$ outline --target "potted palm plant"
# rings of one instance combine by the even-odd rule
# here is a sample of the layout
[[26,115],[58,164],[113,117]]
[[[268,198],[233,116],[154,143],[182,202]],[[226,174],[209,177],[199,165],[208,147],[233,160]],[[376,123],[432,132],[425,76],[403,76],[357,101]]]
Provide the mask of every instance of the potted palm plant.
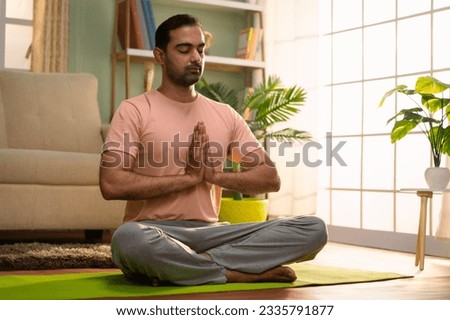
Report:
[[[271,76],[265,81],[251,89],[240,100],[238,91],[228,87],[223,82],[209,83],[203,78],[197,85],[197,91],[214,100],[228,104],[244,117],[255,136],[264,144],[269,138],[281,142],[292,142],[296,141],[303,142],[311,139],[311,135],[307,132],[290,128],[285,128],[277,130],[270,130],[274,124],[285,122],[300,111],[300,107],[304,105],[306,98],[306,93],[303,88],[296,86],[287,87],[283,86],[279,77]],[[252,196],[244,196],[240,193],[233,191],[230,196],[224,196],[221,201],[219,220],[237,223],[238,222],[263,221],[267,219],[268,200],[264,197]],[[227,167],[234,171],[240,171],[239,163],[233,163]]]
[[[445,189],[447,187],[450,177],[450,173],[449,169],[440,167],[442,155],[450,155],[450,128],[448,125],[448,121],[450,113],[450,101],[447,90],[450,88],[450,84],[446,84],[431,76],[418,77],[414,89],[410,89],[405,85],[399,85],[385,93],[378,106],[381,107],[387,98],[392,95],[397,93],[406,95],[412,100],[415,106],[411,108],[400,109],[387,123],[394,121],[394,125],[390,134],[391,142],[394,143],[400,140],[418,126],[424,135],[425,135],[429,142],[433,159],[433,166],[425,170],[425,178],[430,189],[437,191]],[[413,97],[420,98],[420,103],[415,99]]]

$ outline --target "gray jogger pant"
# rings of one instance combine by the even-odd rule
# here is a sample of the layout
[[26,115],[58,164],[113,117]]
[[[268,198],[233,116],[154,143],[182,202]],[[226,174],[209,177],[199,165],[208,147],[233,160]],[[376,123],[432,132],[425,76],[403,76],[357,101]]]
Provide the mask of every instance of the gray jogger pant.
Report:
[[[123,273],[130,276],[141,275],[151,278],[156,277],[160,280],[182,285],[193,285],[211,283],[226,283],[226,268],[248,273],[259,273],[290,262],[298,262],[313,259],[327,242],[327,233],[325,224],[321,219],[314,216],[299,216],[290,218],[280,219],[256,223],[231,224],[225,223],[209,223],[194,221],[152,221],[130,222],[123,224],[114,232],[111,245],[113,260]],[[210,259],[201,253],[208,253]]]

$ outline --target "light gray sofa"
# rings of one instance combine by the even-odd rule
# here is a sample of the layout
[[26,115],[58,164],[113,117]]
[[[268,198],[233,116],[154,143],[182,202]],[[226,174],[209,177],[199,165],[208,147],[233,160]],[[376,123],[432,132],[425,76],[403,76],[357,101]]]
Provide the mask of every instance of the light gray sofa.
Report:
[[2,70],[0,74],[0,230],[101,230],[114,229],[122,223],[125,205],[124,201],[107,201],[102,198],[99,187],[99,168],[101,147],[106,129],[101,123],[97,97],[97,79],[91,74],[66,74],[19,72]]

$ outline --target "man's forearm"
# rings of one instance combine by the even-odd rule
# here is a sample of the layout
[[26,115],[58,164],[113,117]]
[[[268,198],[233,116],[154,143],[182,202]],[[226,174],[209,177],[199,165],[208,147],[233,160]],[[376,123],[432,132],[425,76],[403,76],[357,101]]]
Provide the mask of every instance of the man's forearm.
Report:
[[102,168],[100,172],[100,187],[104,198],[108,200],[144,200],[177,192],[193,187],[199,182],[198,177],[189,174],[169,176],[149,176],[136,173],[131,171],[122,170],[108,171],[115,169],[106,168]]
[[214,176],[210,182],[223,188],[248,194],[253,194],[271,192],[275,192],[279,190],[280,186],[280,180],[275,170],[268,170],[264,168],[265,164],[260,166],[254,167],[249,170],[240,172],[218,172],[214,174]]

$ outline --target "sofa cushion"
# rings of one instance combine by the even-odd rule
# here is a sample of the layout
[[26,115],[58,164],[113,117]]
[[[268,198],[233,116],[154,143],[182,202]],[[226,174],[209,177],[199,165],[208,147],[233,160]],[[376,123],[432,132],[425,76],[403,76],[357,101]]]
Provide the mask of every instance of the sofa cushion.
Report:
[[0,168],[0,184],[31,184],[54,185],[99,185],[99,172],[100,154],[68,152],[22,149],[9,149],[0,149]]
[[[2,204],[0,212],[0,230],[56,230],[115,229],[122,224],[126,201],[109,201],[103,200],[98,186],[62,186],[29,184],[25,185],[0,184],[0,203]],[[17,239],[20,241],[20,235]]]
[[97,80],[93,75],[85,74],[38,73],[11,71],[2,70],[0,74],[0,89],[5,116],[7,143],[9,148],[52,150],[79,152],[100,152],[102,143],[101,130],[101,122],[97,99]]

